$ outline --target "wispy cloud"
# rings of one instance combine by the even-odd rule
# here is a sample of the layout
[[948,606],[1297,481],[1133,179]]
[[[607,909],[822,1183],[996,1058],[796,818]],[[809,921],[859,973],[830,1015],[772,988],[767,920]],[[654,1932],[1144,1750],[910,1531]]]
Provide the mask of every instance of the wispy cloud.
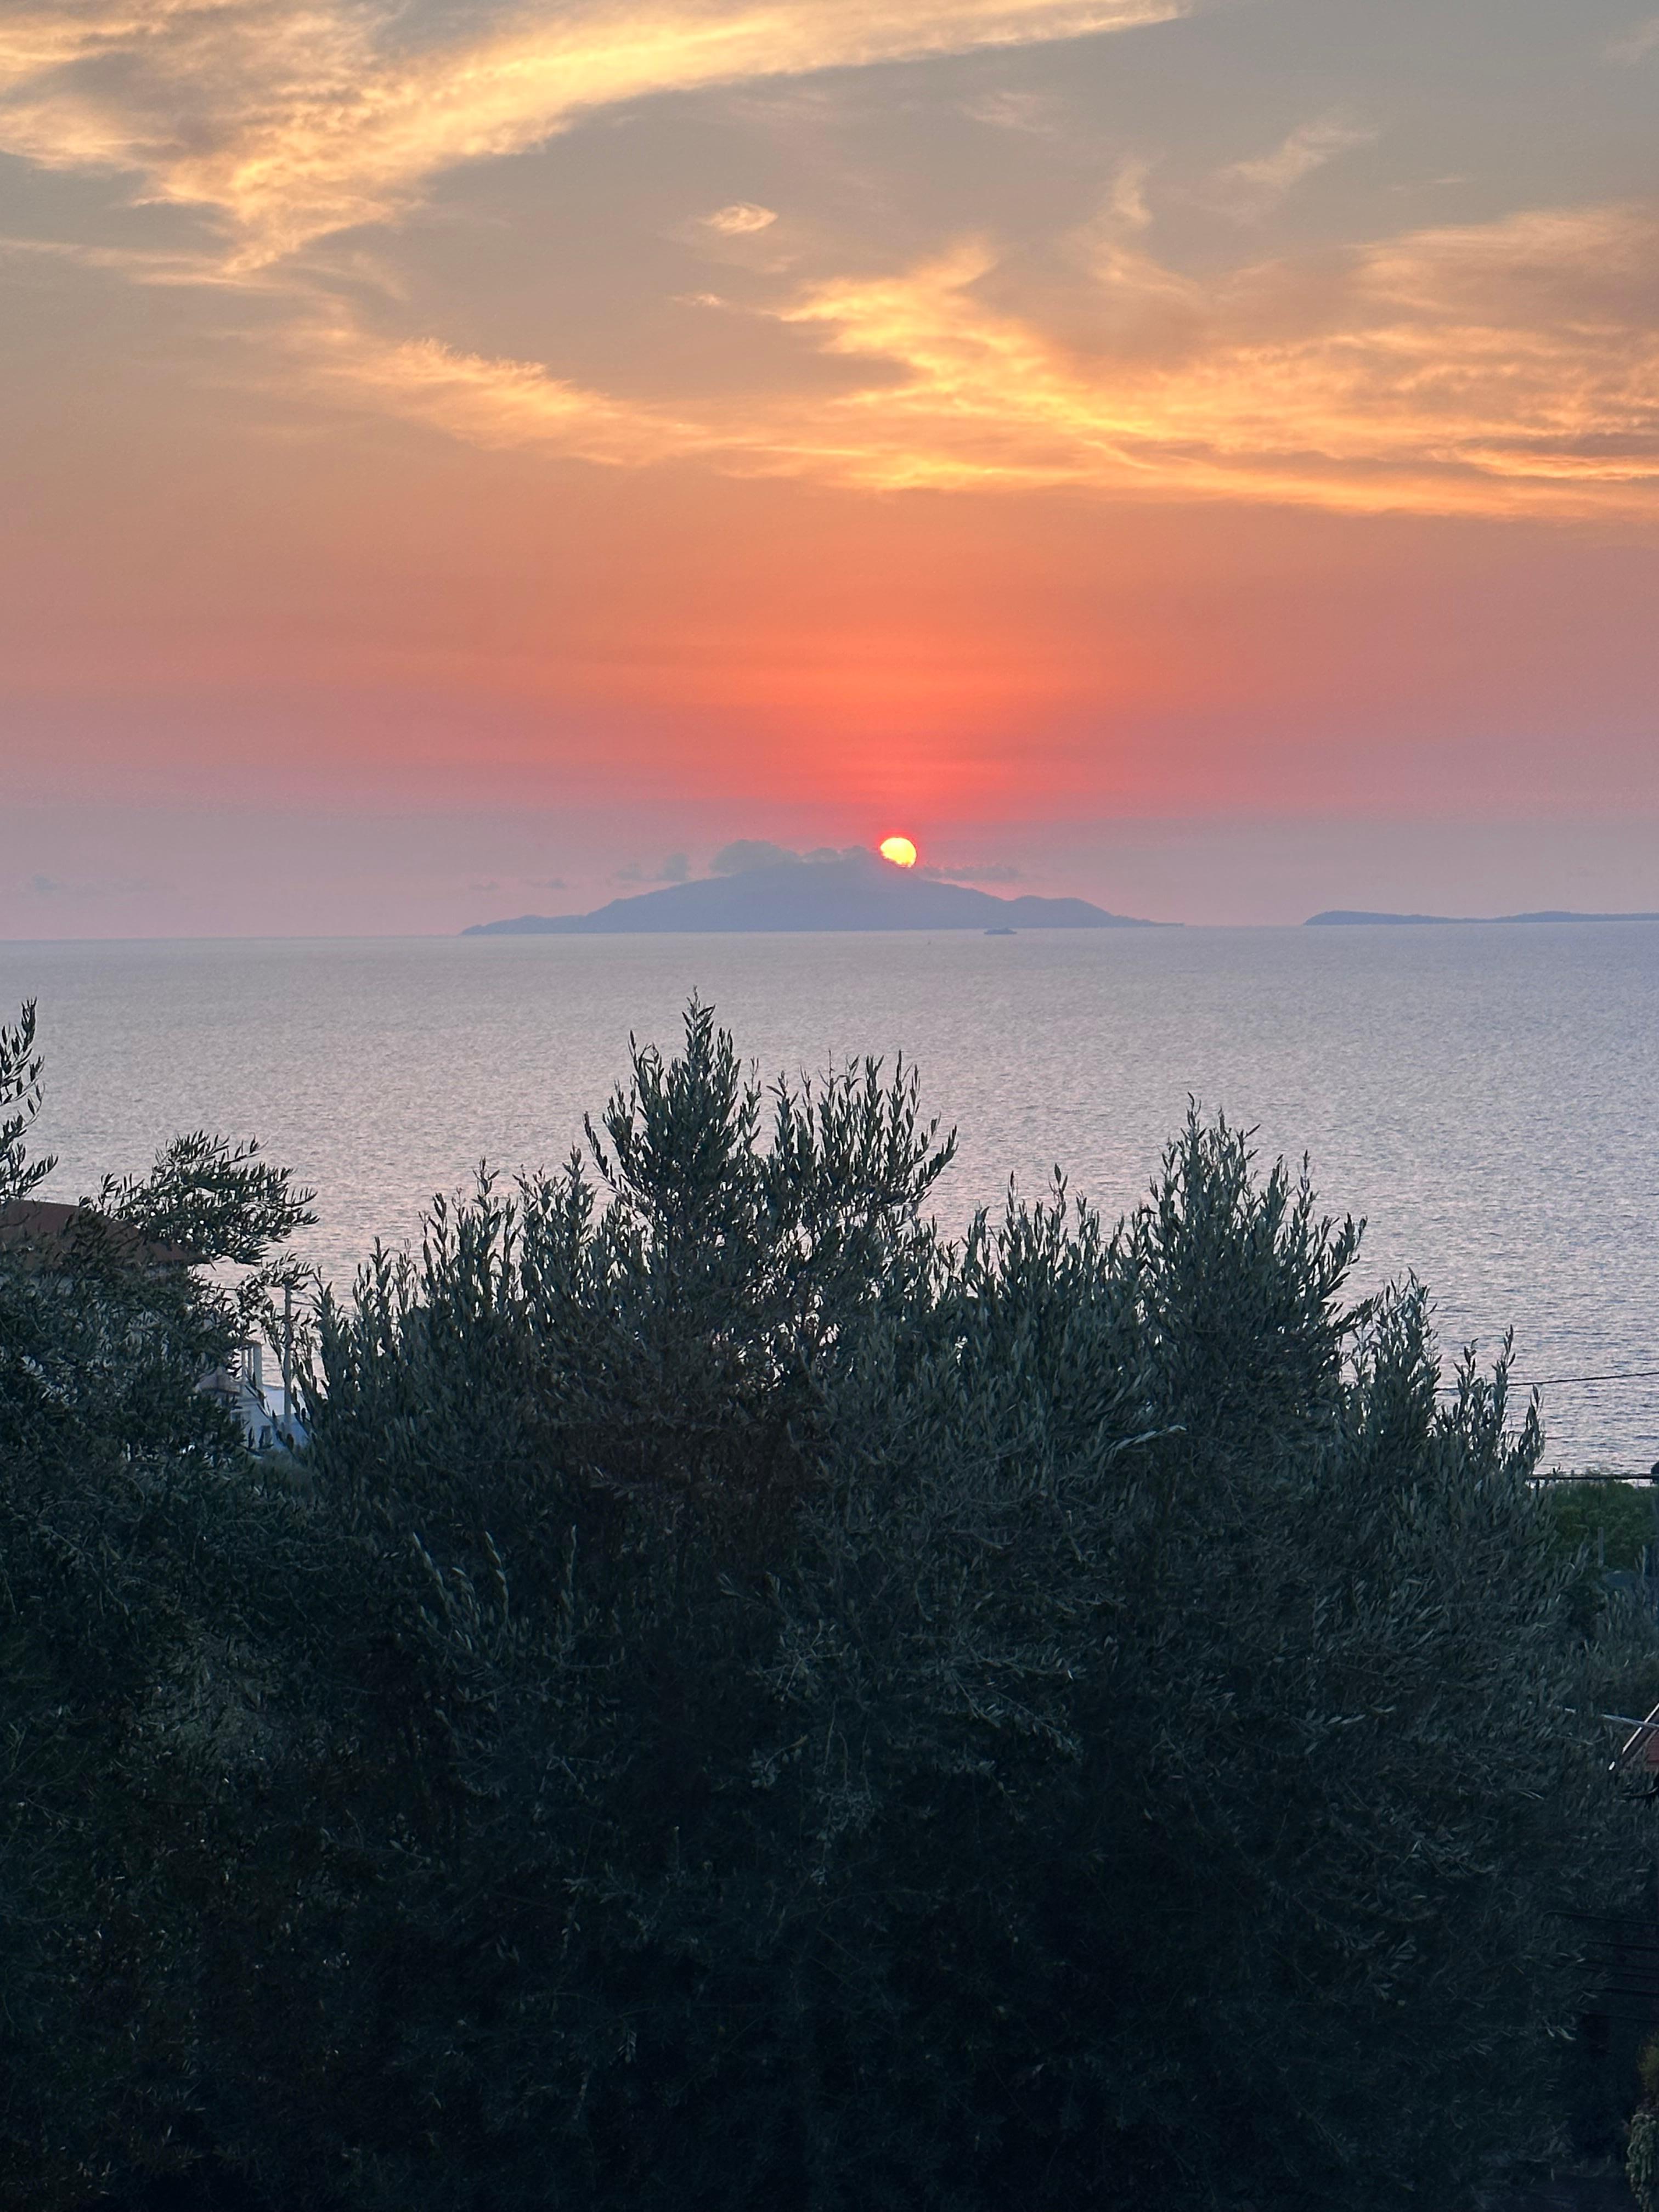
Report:
[[1211,201],[1237,219],[1254,222],[1273,210],[1302,181],[1341,154],[1375,143],[1376,131],[1338,117],[1329,117],[1297,127],[1269,153],[1231,165],[1217,173]]
[[55,263],[112,273],[137,286],[197,288],[222,286],[225,282],[221,258],[211,252],[100,245],[79,240],[0,235],[0,258],[16,264],[34,262],[45,267]]
[[736,203],[716,210],[702,219],[706,227],[725,236],[743,236],[759,233],[771,227],[778,219],[776,211],[752,203]]
[[313,338],[307,362],[315,390],[392,411],[483,446],[519,446],[629,467],[690,455],[729,472],[789,474],[884,490],[1060,487],[1287,502],[1352,511],[1659,514],[1659,341],[1650,307],[1659,271],[1659,211],[1625,205],[1523,214],[1496,223],[1419,230],[1334,255],[1262,263],[1206,286],[1121,246],[1103,269],[1101,294],[1112,341],[1091,355],[984,299],[995,256],[973,243],[891,276],[842,277],[808,286],[773,312],[834,355],[873,365],[870,380],[829,396],[797,393],[676,409],[622,401],[558,380],[537,364],[460,355],[433,343],[386,344],[340,325]]
[[611,879],[616,884],[625,885],[671,885],[683,884],[690,878],[690,858],[684,853],[671,854],[655,870],[640,863],[630,864],[616,872]]
[[962,112],[970,119],[997,130],[1035,136],[1048,136],[1057,129],[1061,104],[1050,94],[1006,89],[988,93],[963,103]]
[[902,365],[902,380],[837,403],[836,415],[865,432],[847,466],[858,481],[893,484],[1060,484],[1182,489],[1194,495],[1279,499],[1346,508],[1493,513],[1612,507],[1654,514],[1659,487],[1659,344],[1650,308],[1659,264],[1659,215],[1648,207],[1620,207],[1523,214],[1493,224],[1426,230],[1358,248],[1339,258],[1261,264],[1207,289],[1147,264],[1144,290],[1155,327],[1167,318],[1171,293],[1187,294],[1186,331],[1170,348],[1091,360],[1026,323],[988,309],[975,288],[992,261],[971,248],[896,279],[823,284],[788,313],[821,328],[831,349]]
[[1149,228],[1153,219],[1146,191],[1152,166],[1143,159],[1131,156],[1119,163],[1109,195],[1103,217],[1109,232],[1135,231]]
[[230,234],[237,266],[258,267],[337,230],[392,219],[418,201],[430,178],[459,164],[523,152],[595,110],[659,94],[1109,31],[1169,20],[1186,11],[1187,0],[592,0],[471,10],[465,33],[421,45],[393,0],[26,0],[0,29],[0,148],[50,168],[131,172],[143,198],[210,210]]
[[1630,64],[1639,63],[1659,51],[1659,15],[1654,15],[1632,27],[1628,31],[1609,41],[1603,49],[1603,58],[1610,63]]
[[[0,22],[0,145],[49,167],[125,172],[142,198],[205,209],[222,237],[179,250],[47,246],[142,283],[257,286],[285,323],[263,325],[261,375],[322,404],[386,413],[463,441],[631,469],[686,459],[732,473],[790,475],[872,489],[1052,486],[1423,511],[1653,514],[1659,494],[1659,215],[1645,205],[1534,211],[1482,225],[1437,228],[1197,279],[1152,253],[1144,165],[1124,163],[1082,250],[1091,288],[1067,303],[1064,337],[1041,314],[1018,312],[1018,274],[971,240],[911,267],[824,276],[757,307],[845,371],[720,394],[618,396],[537,361],[502,358],[374,326],[315,276],[319,239],[409,209],[444,167],[523,149],[596,108],[658,93],[1128,27],[1185,13],[1188,0],[551,0],[447,12],[445,41],[421,43],[418,17],[393,0],[21,0]],[[1347,118],[1327,115],[1215,176],[1219,205],[1253,217],[1370,132]],[[714,233],[738,240],[770,226],[772,210],[736,201],[702,219]],[[1036,111],[998,109],[1010,128]],[[309,264],[275,264],[309,243]]]
[[975,884],[991,883],[1011,883],[1019,879],[1020,872],[1012,866],[995,863],[970,863],[955,866],[942,864],[918,863],[915,869],[915,875],[939,881]]
[[159,888],[145,879],[129,878],[68,880],[44,872],[37,872],[26,878],[23,887],[31,896],[46,899],[96,899],[138,896]]
[[788,865],[809,865],[873,859],[872,848],[861,845],[842,848],[821,847],[801,852],[765,840],[744,838],[727,842],[714,854],[709,864],[711,874],[737,874],[761,868]]
[[741,839],[730,842],[717,851],[709,864],[714,874],[737,874],[754,869],[796,862],[804,856],[767,840]]
[[419,422],[461,441],[488,449],[527,448],[605,465],[636,467],[681,456],[714,453],[727,442],[718,426],[669,410],[619,399],[553,376],[541,364],[461,353],[435,340],[387,341],[362,331],[339,311],[295,326],[284,344],[280,381],[299,379],[319,398]]

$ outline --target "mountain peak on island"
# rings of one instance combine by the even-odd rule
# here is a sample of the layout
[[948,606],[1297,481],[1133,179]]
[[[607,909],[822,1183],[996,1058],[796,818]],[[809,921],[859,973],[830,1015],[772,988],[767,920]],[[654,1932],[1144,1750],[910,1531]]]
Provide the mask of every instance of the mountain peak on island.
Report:
[[532,915],[472,926],[463,935],[737,933],[1146,927],[1160,926],[1114,914],[1080,898],[1001,897],[958,884],[926,878],[872,855],[844,854],[828,860],[790,860],[612,901],[589,914],[550,917]]

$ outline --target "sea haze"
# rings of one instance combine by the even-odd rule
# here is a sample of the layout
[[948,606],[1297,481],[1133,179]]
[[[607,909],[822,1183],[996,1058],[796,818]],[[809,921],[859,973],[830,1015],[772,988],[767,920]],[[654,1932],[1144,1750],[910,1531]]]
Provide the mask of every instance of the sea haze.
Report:
[[[1446,1345],[1516,1331],[1516,1373],[1545,1379],[1658,1370],[1659,1263],[1659,925],[1582,924],[1405,929],[1146,930],[891,936],[573,937],[0,945],[0,1006],[38,996],[48,1067],[44,1142],[62,1155],[51,1191],[73,1196],[107,1170],[133,1168],[181,1127],[255,1133],[319,1188],[320,1222],[306,1249],[327,1275],[344,1279],[375,1238],[409,1239],[428,1194],[464,1182],[474,1161],[556,1164],[625,1068],[629,1033],[671,1042],[690,992],[712,999],[766,1076],[867,1051],[915,1060],[929,1109],[961,1128],[960,1153],[940,1202],[952,1226],[1017,1182],[1036,1192],[1060,1163],[1078,1191],[1114,1217],[1143,1190],[1189,1096],[1257,1130],[1261,1153],[1308,1152],[1322,1200],[1370,1218],[1363,1284],[1413,1268],[1431,1286]],[[1643,1470],[1659,1455],[1659,1379],[1613,1382],[1552,1382],[1543,1393],[1553,1459]]]

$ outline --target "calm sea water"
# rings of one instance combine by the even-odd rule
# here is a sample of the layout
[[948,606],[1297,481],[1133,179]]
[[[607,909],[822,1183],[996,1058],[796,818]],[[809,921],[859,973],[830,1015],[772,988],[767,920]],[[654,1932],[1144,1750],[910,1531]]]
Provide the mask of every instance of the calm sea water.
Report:
[[[1443,1343],[1492,1346],[1513,1325],[1518,1376],[1541,1380],[1553,1459],[1645,1470],[1659,1444],[1659,925],[1435,928],[720,938],[239,941],[0,945],[0,1007],[35,995],[49,1063],[45,1143],[60,1154],[58,1194],[94,1188],[103,1170],[141,1168],[164,1138],[185,1127],[252,1133],[319,1188],[320,1220],[307,1250],[327,1275],[345,1279],[374,1239],[410,1240],[428,1194],[458,1187],[483,1155],[504,1166],[559,1162],[625,1067],[629,1034],[672,1042],[687,994],[701,991],[769,1076],[871,1051],[920,1065],[927,1108],[962,1133],[940,1210],[955,1223],[1017,1182],[1035,1191],[1060,1164],[1075,1188],[1115,1217],[1143,1191],[1190,1095],[1257,1131],[1261,1152],[1308,1153],[1322,1200],[1369,1218],[1364,1284],[1412,1268],[1434,1292]],[[1636,1370],[1650,1379],[1585,1382]]]

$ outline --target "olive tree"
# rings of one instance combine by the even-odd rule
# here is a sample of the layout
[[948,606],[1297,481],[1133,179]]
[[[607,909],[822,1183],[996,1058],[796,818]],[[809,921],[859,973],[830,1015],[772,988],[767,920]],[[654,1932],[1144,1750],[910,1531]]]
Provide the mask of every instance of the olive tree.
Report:
[[[1607,1785],[1602,1679],[1632,1659],[1611,1610],[1589,1621],[1534,1500],[1537,1414],[1510,1410],[1504,1363],[1443,1370],[1419,1287],[1351,1297],[1360,1232],[1223,1121],[1188,1118],[1146,1201],[1113,1228],[1060,1186],[947,1240],[930,1218],[952,1147],[921,1115],[915,1078],[869,1065],[765,1092],[697,1005],[675,1056],[647,1047],[567,1168],[434,1206],[418,1255],[373,1255],[350,1296],[319,1313],[307,1454],[291,1478],[264,1474],[158,1384],[122,1416],[94,1358],[17,1363],[13,1481],[1,1517],[13,1784],[4,1808],[9,2193],[67,2206],[98,2177],[210,2158],[273,2210],[334,2212],[1000,2212],[1011,2206],[1449,2207],[1551,2138],[1556,2051],[1584,1985],[1566,1911],[1623,1908],[1644,1878],[1644,1814]],[[156,1250],[199,1249],[164,1174],[151,1200],[117,1185],[100,1211],[142,1227],[146,1255],[110,1313],[160,1310]],[[3,1291],[39,1328],[47,1274],[19,1258]],[[295,1196],[249,1183],[239,1260],[264,1267],[257,1206]]]
[[[288,1506],[256,1479],[234,1424],[198,1386],[246,1336],[280,1273],[275,1250],[307,1216],[307,1196],[256,1152],[198,1133],[168,1146],[147,1176],[110,1180],[79,1206],[52,1206],[33,1196],[54,1163],[27,1150],[41,1096],[33,1005],[0,1031],[0,1740],[5,1766],[0,1802],[0,2197],[40,2207],[82,2203],[123,2171],[191,2153],[193,2011],[200,1898],[185,1899],[173,1879],[226,1776],[248,1754],[260,1681],[273,1659],[250,1643],[249,1621],[280,1592]],[[220,1261],[241,1267],[228,1284],[204,1272]]]
[[295,2021],[327,2024],[265,2051],[240,2150],[275,2198],[380,2207],[1036,2207],[1074,2202],[1401,2205],[1431,2188],[1443,2203],[1549,2136],[1553,2052],[1583,1985],[1564,1906],[1633,1896],[1644,1862],[1638,1819],[1607,1785],[1597,1673],[1533,1501],[1536,1413],[1510,1419],[1505,1373],[1462,1364],[1445,1392],[1420,1289],[1349,1298],[1359,1228],[1322,1218],[1304,1177],[1258,1167],[1237,1131],[1191,1118],[1146,1201],[1113,1231],[1060,1189],[946,1243],[927,1218],[950,1148],[920,1119],[914,1084],[866,1068],[764,1102],[706,1010],[694,1006],[680,1058],[647,1051],[567,1173],[437,1210],[418,1260],[375,1258],[349,1306],[325,1313],[313,1408],[318,1510],[360,1563],[351,1616],[321,1632],[353,1685],[354,1737],[319,1826],[320,1921],[290,1920],[280,1973]]

